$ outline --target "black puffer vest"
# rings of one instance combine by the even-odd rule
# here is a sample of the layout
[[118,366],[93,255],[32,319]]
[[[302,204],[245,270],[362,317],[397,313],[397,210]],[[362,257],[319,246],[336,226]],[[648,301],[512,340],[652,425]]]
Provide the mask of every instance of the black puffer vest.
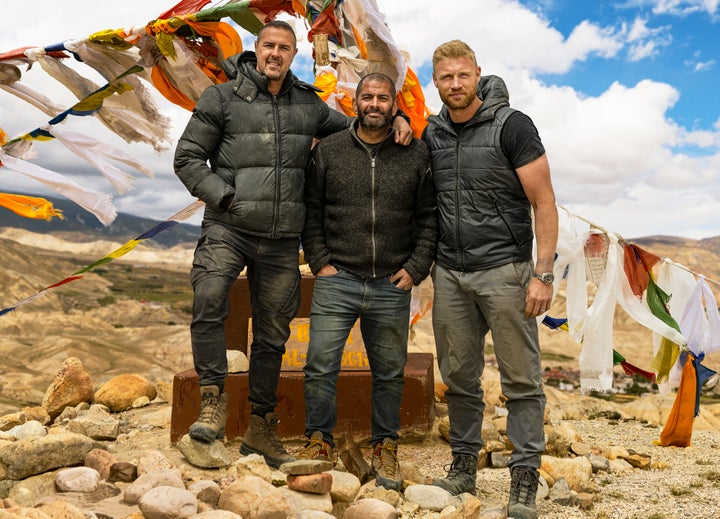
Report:
[[503,124],[514,111],[509,107],[508,94],[504,82],[497,76],[483,76],[477,92],[483,102],[481,108],[458,134],[454,129],[445,105],[439,115],[430,117],[423,137],[431,153],[433,175],[437,198],[439,225],[439,239],[436,262],[445,268],[462,271],[477,271],[531,258],[533,234],[531,219],[531,207],[514,168],[503,152],[500,139]]

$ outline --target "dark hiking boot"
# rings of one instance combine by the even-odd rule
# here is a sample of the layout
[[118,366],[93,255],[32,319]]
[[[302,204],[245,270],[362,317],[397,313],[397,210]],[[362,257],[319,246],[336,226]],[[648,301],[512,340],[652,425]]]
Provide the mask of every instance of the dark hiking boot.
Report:
[[398,491],[401,489],[403,481],[397,457],[397,442],[390,438],[385,438],[381,443],[377,443],[374,448],[371,463],[376,476],[376,483],[385,488]]
[[311,435],[304,448],[298,453],[297,458],[299,459],[312,460],[321,460],[333,462],[333,464],[337,462],[337,458],[335,456],[333,447],[329,442],[325,441],[322,432],[318,431],[314,431]]
[[508,518],[517,519],[537,519],[536,496],[538,485],[539,475],[538,471],[534,468],[526,466],[516,466],[511,469],[511,483],[510,494],[508,504]]
[[273,468],[277,469],[284,463],[297,460],[288,453],[276,433],[275,428],[279,421],[277,413],[271,412],[266,414],[264,418],[254,414],[250,415],[249,425],[240,447],[240,452],[245,455],[254,454],[258,454],[263,456],[267,465]]
[[471,455],[457,454],[453,456],[453,461],[448,470],[448,475],[444,478],[434,480],[432,484],[444,489],[453,495],[458,495],[462,493],[469,493],[476,496],[476,481],[478,461],[477,458]]
[[190,426],[188,433],[191,438],[198,441],[206,443],[211,443],[217,439],[221,440],[224,436],[226,421],[226,411],[228,396],[227,392],[220,395],[218,386],[204,386],[200,388],[201,398],[199,417],[196,422]]

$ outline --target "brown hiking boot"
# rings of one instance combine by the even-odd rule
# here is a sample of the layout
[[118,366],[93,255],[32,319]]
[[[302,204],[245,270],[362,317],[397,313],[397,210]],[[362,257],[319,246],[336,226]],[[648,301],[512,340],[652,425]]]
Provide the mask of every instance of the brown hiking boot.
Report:
[[377,443],[374,448],[372,458],[372,467],[376,475],[376,480],[377,484],[385,488],[399,491],[402,486],[402,477],[397,457],[397,442],[390,438],[385,438],[382,443]]
[[198,441],[206,443],[211,443],[217,439],[221,440],[224,436],[226,421],[226,410],[228,397],[228,393],[219,394],[219,386],[204,386],[200,388],[201,398],[199,417],[196,422],[191,425],[188,433],[191,438]]
[[322,432],[318,431],[313,432],[305,446],[296,457],[299,459],[312,460],[310,459],[330,461],[335,464],[337,460],[335,456],[333,447],[329,442],[325,441]]
[[240,447],[240,452],[245,455],[254,454],[258,454],[263,456],[267,465],[273,468],[277,469],[284,463],[297,460],[288,454],[275,431],[275,426],[280,422],[277,413],[272,412],[266,414],[264,418],[257,415],[251,414],[249,425]]

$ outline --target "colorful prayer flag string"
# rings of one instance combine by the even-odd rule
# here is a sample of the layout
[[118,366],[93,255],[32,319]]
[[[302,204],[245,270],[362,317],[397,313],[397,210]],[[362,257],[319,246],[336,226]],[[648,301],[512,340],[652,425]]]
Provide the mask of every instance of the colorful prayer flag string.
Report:
[[175,226],[181,221],[187,219],[204,206],[203,202],[197,200],[177,213],[167,219],[139,236],[129,241],[114,251],[89,265],[75,272],[66,278],[44,288],[33,295],[20,301],[9,307],[0,310],[0,317],[44,295],[49,291],[55,288],[77,280],[82,278],[85,273],[90,271],[96,267],[110,262],[126,254],[135,248],[139,243]]

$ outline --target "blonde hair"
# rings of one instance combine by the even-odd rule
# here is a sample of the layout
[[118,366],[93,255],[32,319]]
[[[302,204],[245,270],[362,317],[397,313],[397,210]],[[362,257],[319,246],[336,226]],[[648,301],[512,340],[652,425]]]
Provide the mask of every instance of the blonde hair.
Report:
[[455,59],[469,57],[473,60],[474,65],[477,66],[477,61],[474,51],[465,42],[455,39],[442,44],[435,49],[432,59],[433,69],[439,61],[446,59]]

